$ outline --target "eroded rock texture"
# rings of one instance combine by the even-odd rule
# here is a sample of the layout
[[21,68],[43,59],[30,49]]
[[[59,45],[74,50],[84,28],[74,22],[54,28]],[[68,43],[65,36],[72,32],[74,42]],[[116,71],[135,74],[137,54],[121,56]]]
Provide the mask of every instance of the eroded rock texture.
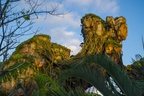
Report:
[[[58,63],[59,62],[63,60],[69,59],[70,55],[70,49],[56,43],[51,42],[50,40],[50,36],[42,34],[38,34],[40,35],[35,35],[35,36],[25,41],[19,45],[18,45],[16,49],[12,55],[5,63],[5,70],[10,69],[11,69],[22,64],[22,65],[15,70],[5,75],[7,76],[3,76],[3,80],[0,82],[2,82],[0,85],[0,90],[5,91],[3,92],[9,94],[13,92],[14,96],[25,96],[24,93],[27,96],[35,96],[34,94],[35,90],[37,93],[39,90],[36,80],[37,77],[36,77],[39,73],[47,75],[55,79],[58,77],[56,76],[57,72],[59,72],[60,69]],[[42,82],[44,82],[43,80]],[[44,84],[43,86],[45,86]],[[41,80],[41,77],[40,78]]]
[[106,17],[106,21],[102,20],[100,17],[93,14],[86,14],[81,20],[82,27],[82,31],[81,31],[84,38],[84,43],[82,50],[78,53],[78,57],[79,56],[90,54],[104,53],[108,55],[113,58],[113,61],[117,63],[121,61],[120,59],[121,59],[122,46],[121,42],[126,39],[127,35],[128,35],[128,31],[126,21],[127,20],[123,17],[122,16],[114,18],[111,16]]
[[37,35],[35,35],[35,36],[25,41],[18,46],[17,47],[16,49],[10,58],[6,63],[7,63],[7,67],[6,65],[5,69],[11,66],[16,63],[21,62],[25,62],[27,60],[31,62],[29,63],[33,63],[39,68],[40,68],[46,65],[54,63],[55,64],[59,61],[64,60],[69,58],[70,54],[70,49],[67,48],[63,46],[56,43],[51,42],[50,40],[50,36],[41,34]]

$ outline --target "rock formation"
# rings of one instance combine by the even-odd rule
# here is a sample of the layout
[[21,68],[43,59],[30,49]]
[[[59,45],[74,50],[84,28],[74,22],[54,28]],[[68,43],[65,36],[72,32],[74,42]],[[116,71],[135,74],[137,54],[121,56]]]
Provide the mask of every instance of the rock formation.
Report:
[[67,48],[58,44],[50,42],[50,36],[41,34],[37,35],[36,35],[28,40],[22,43],[18,46],[17,47],[16,49],[10,58],[6,63],[8,63],[6,67],[5,68],[5,69],[11,66],[16,63],[21,62],[25,62],[27,60],[32,59],[29,61],[31,61],[38,67],[42,67],[46,65],[51,63],[55,63],[55,64],[59,61],[66,59],[68,59],[70,55],[70,49]]
[[105,53],[106,54],[113,58],[113,61],[117,62],[116,63],[120,62],[122,49],[122,45],[121,42],[127,38],[128,32],[127,28],[126,19],[123,17],[122,16],[114,18],[111,16],[106,17],[106,21],[102,20],[100,17],[93,14],[86,14],[81,20],[82,27],[82,31],[81,31],[84,38],[84,46],[83,46],[81,51],[77,54],[77,56],[81,56],[89,54]]
[[[6,66],[5,65],[5,70],[12,68],[22,63],[22,62],[26,62],[26,63],[22,65],[23,66],[14,71],[16,72],[10,73],[10,75],[11,81],[6,80],[4,80],[8,82],[2,82],[0,86],[1,90],[5,90],[6,92],[10,92],[14,90],[15,89],[17,89],[17,93],[14,94],[22,95],[24,94],[23,90],[27,92],[28,96],[32,96],[34,94],[30,94],[34,92],[29,92],[30,89],[34,89],[37,90],[38,86],[36,81],[34,77],[38,72],[42,72],[50,76],[54,79],[57,79],[57,75],[59,68],[60,65],[57,64],[61,61],[65,62],[60,63],[61,65],[66,63],[70,61],[77,61],[77,58],[81,57],[81,58],[87,55],[92,54],[104,53],[111,57],[113,61],[122,66],[123,66],[122,59],[121,61],[122,51],[122,46],[121,42],[126,39],[128,32],[127,28],[126,19],[122,16],[114,18],[111,16],[106,17],[106,21],[102,20],[100,17],[93,14],[86,14],[81,20],[82,27],[81,31],[84,39],[84,42],[80,45],[82,46],[82,50],[75,56],[71,58],[70,57],[70,50],[67,48],[58,44],[50,42],[50,36],[41,34],[37,35],[22,43],[18,46],[10,58],[5,62]],[[85,89],[88,85],[88,84],[84,82],[77,80],[79,84],[76,85],[81,86],[85,86]],[[19,82],[24,87],[23,89],[21,88],[17,87]],[[67,62],[66,62],[63,60],[67,60]],[[25,83],[22,82],[23,79]]]
[[[54,78],[58,78],[56,76],[56,72],[58,72],[57,63],[63,60],[68,59],[69,59],[70,55],[70,49],[67,48],[58,44],[54,43],[50,41],[50,36],[41,34],[38,35],[35,35],[35,36],[25,41],[19,45],[18,45],[16,49],[13,53],[11,57],[5,62],[6,65],[4,69],[6,69],[4,70],[10,69],[24,62],[25,62],[23,65],[16,70],[12,72],[8,73],[9,77],[10,78],[3,79],[1,84],[0,86],[1,90],[3,90],[7,93],[11,92],[15,89],[17,89],[17,93],[18,92],[16,96],[22,96],[25,94],[24,93],[21,88],[18,88],[18,84],[20,83],[24,88],[24,90],[27,94],[27,96],[33,96],[32,93],[34,92],[28,92],[31,90],[29,89],[38,90],[37,83],[34,79],[36,74],[40,72],[42,72],[45,74],[49,75]],[[11,79],[10,81],[8,80]],[[23,95],[19,95],[22,94],[23,94]]]

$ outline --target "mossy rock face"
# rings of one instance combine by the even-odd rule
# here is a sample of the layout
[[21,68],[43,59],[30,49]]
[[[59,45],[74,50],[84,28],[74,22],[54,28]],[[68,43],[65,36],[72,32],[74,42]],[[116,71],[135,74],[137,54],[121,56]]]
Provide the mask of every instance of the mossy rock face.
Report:
[[[37,83],[34,79],[36,74],[37,74],[40,72],[44,74],[46,74],[54,79],[58,78],[57,77],[56,74],[59,72],[60,68],[58,68],[60,65],[58,67],[57,63],[70,58],[70,49],[56,43],[51,42],[50,40],[50,36],[42,34],[38,34],[40,35],[36,35],[29,39],[25,41],[18,45],[16,49],[11,56],[5,63],[5,70],[13,68],[21,64],[21,63],[25,63],[22,66],[11,72],[10,72],[4,76],[3,77],[2,82],[2,86],[0,86],[1,87],[3,91],[8,90],[6,93],[12,92],[17,86],[18,83],[20,83],[23,87],[28,88],[34,87],[38,89],[37,87]],[[22,83],[24,82],[19,82],[19,80],[24,80],[25,82],[25,84]],[[24,89],[26,91],[28,92],[28,89]],[[20,91],[22,89],[16,89]],[[45,86],[44,84],[43,86]],[[32,91],[31,93],[33,93]],[[29,94],[28,96],[30,96]],[[31,96],[33,96],[32,94]]]
[[96,35],[103,35],[103,31],[101,30],[103,30],[103,26],[102,21],[103,21],[100,17],[93,14],[87,14],[81,19],[82,27],[82,32],[84,39],[84,41],[87,39],[92,37],[93,33]]
[[83,46],[81,51],[76,55],[79,56],[84,56],[88,54],[93,54],[104,53],[108,55],[113,58],[113,61],[117,62],[115,63],[119,62],[122,50],[122,46],[121,42],[126,39],[128,33],[127,28],[126,19],[123,17],[122,16],[114,18],[112,16],[108,16],[106,17],[106,21],[102,20],[99,16],[89,13],[91,14],[86,14],[81,20],[82,28],[81,32],[82,32],[84,40],[84,46]]
[[[70,55],[70,49],[67,48],[61,45],[54,43],[53,44],[50,40],[50,36],[42,34],[38,34],[40,35],[35,35],[35,36],[25,41],[18,46],[17,46],[16,50],[15,50],[10,58],[6,63],[7,63],[6,66],[7,64],[6,68],[9,68],[7,67],[11,66],[17,62],[23,62],[30,58],[30,60],[29,61],[34,63],[35,61],[41,63],[45,64],[49,62],[49,63],[51,62],[55,62],[53,61],[58,62],[54,60],[56,56],[62,57],[58,59],[58,61],[66,59],[68,59]],[[34,59],[31,59],[32,58]]]

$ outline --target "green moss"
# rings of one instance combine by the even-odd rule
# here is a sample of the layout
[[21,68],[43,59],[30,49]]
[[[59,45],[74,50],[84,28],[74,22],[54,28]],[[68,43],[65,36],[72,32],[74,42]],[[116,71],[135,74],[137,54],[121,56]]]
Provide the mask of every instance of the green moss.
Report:
[[88,17],[94,18],[93,17],[101,19],[100,17],[94,14],[90,13],[88,14],[84,14],[86,15],[81,18],[84,19]]
[[52,43],[51,48],[55,48],[62,49],[68,51],[69,51],[71,50],[66,47],[56,43]]
[[140,59],[142,60],[136,61],[131,65],[132,68],[139,69],[143,69],[140,71],[144,70],[144,64],[143,59]]
[[38,38],[36,37],[40,38],[38,37],[48,38],[46,39],[51,40],[51,37],[49,35],[41,34],[37,34],[39,35],[35,35],[34,38]]
[[110,44],[112,44],[115,48],[122,47],[122,44],[119,43],[112,39],[110,39],[106,41],[105,45],[106,47]]
[[22,64],[21,66],[14,70],[10,72],[6,73],[8,74],[3,75],[2,79],[4,82],[11,81],[11,77],[14,77],[12,78],[16,79],[18,75],[17,69],[22,73],[23,71],[24,73],[24,69],[25,70],[31,66],[33,66],[33,65],[29,63],[24,63],[23,65],[22,62],[18,62],[20,63],[16,63],[12,66],[11,66],[7,69],[5,70],[9,70],[15,68],[21,64]]
[[[15,70],[6,74],[2,77],[3,81],[5,81],[6,82],[11,80],[11,78],[17,79],[19,74],[18,75],[18,69],[20,73],[25,72],[28,68],[33,69],[39,72],[45,73],[46,71],[46,74],[50,74],[50,76],[55,78],[57,77],[56,74],[58,73],[59,67],[55,68],[52,63],[53,63],[53,59],[59,56],[60,56],[62,60],[65,59],[66,59],[68,53],[69,55],[70,51],[71,50],[59,44],[50,42],[50,36],[42,34],[38,34],[40,35],[35,35],[35,36],[23,42],[19,45],[18,45],[16,49],[10,58],[9,60],[8,58],[7,64],[11,64],[11,66],[7,68],[4,69],[8,70],[14,68],[18,66],[25,61],[27,61],[27,62]],[[35,61],[35,59],[39,61],[39,59],[42,60],[44,59],[45,66],[44,64],[45,70],[42,67],[37,70],[37,69],[34,59]],[[38,77],[41,83],[41,77]],[[46,79],[45,79],[44,83],[48,80]],[[40,86],[45,86],[45,84],[44,84]],[[30,52],[29,51],[33,50],[32,51],[33,53]],[[29,59],[30,55],[32,57]],[[24,53],[27,52],[28,52],[27,54]],[[29,50],[27,51],[27,48]],[[45,76],[41,76],[43,77]],[[25,49],[26,48],[26,51]],[[53,51],[54,50],[56,51]]]
[[[31,43],[42,43],[37,41],[45,41],[43,39],[40,39],[42,37],[42,38],[45,38],[45,40],[47,41],[48,44],[50,42],[50,36],[47,35],[44,35],[44,34],[35,35],[35,36],[24,42],[24,44],[31,44]],[[46,43],[46,42],[45,43]]]
[[99,16],[95,15],[96,14],[88,13],[90,14],[85,14],[85,16],[83,16],[81,20],[83,23],[84,19],[91,17],[89,18],[98,18],[102,20]]
[[24,47],[24,43],[26,43],[24,42],[20,44],[16,47],[16,48],[13,54],[12,55],[16,54]]
[[[50,43],[50,39],[52,38],[49,35],[44,35],[44,34],[35,35],[35,36],[23,42],[17,46],[16,50],[14,52],[12,55],[15,55],[15,54],[19,53],[22,48],[24,48],[24,45],[26,45],[26,44],[31,44],[31,43],[42,43],[41,41],[43,41],[43,40],[39,39],[39,37],[43,37],[43,38],[46,38],[47,41],[48,41],[47,43]],[[39,41],[39,42],[38,41]],[[46,42],[45,43],[46,43]]]
[[20,54],[18,53],[12,56],[12,58],[16,60],[22,58],[23,56],[23,54]]

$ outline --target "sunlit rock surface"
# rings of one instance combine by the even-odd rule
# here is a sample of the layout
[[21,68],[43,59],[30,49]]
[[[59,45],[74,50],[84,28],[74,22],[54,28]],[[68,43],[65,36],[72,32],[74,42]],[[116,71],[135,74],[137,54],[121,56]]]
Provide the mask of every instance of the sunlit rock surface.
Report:
[[[11,56],[5,63],[5,65],[6,65],[4,69],[7,70],[7,69],[11,69],[22,64],[21,66],[14,71],[11,72],[7,74],[9,76],[4,76],[2,82],[0,86],[1,90],[2,90],[7,93],[11,93],[12,92],[16,89],[18,91],[14,94],[17,96],[23,96],[25,90],[27,96],[33,96],[33,91],[39,91],[37,90],[38,88],[37,83],[34,79],[35,77],[39,72],[44,73],[51,76],[56,78],[56,72],[58,71],[58,67],[57,63],[63,60],[71,58],[70,57],[70,49],[56,43],[51,42],[50,39],[51,39],[50,36],[42,34],[38,34],[40,35],[36,35],[20,44],[21,45],[18,45],[16,49]],[[22,91],[21,86],[19,89],[19,84],[25,88]],[[32,89],[34,90],[29,90]]]
[[104,53],[108,55],[113,58],[113,62],[114,61],[117,63],[121,61],[122,44],[120,43],[124,40],[125,40],[128,34],[127,24],[126,23],[126,19],[123,17],[122,16],[114,18],[112,16],[108,16],[106,17],[106,21],[102,20],[99,16],[92,14],[87,14],[81,19],[82,29],[81,31],[84,39],[83,45],[84,44],[81,51],[76,55],[80,56],[90,54]]

